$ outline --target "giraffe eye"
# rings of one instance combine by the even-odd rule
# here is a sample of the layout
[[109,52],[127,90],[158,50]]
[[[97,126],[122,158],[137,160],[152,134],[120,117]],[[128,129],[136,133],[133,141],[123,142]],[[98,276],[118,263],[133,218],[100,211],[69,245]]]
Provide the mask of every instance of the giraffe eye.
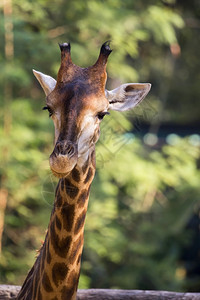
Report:
[[97,115],[98,119],[101,120],[103,119],[105,115],[109,115],[111,113],[107,112],[99,112]]
[[49,118],[50,117],[53,115],[53,111],[49,106],[45,106],[44,108],[43,106],[43,110],[48,110],[49,114]]

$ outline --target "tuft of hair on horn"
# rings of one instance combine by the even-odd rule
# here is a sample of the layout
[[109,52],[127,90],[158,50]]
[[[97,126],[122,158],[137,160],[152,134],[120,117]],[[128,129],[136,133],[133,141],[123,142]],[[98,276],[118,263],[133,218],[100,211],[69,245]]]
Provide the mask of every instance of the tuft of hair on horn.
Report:
[[105,42],[101,47],[100,53],[106,56],[109,56],[112,51],[112,49],[110,47],[110,42],[112,41],[109,40]]
[[60,44],[59,42],[59,45],[61,52],[70,52],[71,48],[71,47],[70,43],[64,43]]

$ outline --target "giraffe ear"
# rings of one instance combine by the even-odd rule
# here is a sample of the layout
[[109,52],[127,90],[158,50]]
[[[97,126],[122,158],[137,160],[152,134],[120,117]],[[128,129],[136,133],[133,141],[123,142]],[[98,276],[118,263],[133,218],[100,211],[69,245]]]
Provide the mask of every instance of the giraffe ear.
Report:
[[109,102],[109,109],[111,110],[124,111],[129,110],[133,108],[137,105],[143,100],[150,90],[151,88],[151,84],[149,83],[127,83],[129,84],[124,84],[113,90],[109,91],[105,91],[106,96]]
[[46,96],[48,96],[54,89],[56,85],[57,81],[53,78],[50,76],[44,74],[35,70],[33,70],[33,72],[35,76],[39,82],[44,91]]

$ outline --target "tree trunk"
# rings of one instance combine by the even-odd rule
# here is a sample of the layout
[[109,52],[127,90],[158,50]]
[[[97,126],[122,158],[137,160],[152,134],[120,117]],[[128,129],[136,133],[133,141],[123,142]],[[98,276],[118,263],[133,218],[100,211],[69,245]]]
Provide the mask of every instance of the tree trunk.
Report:
[[7,190],[3,189],[0,189],[0,255],[1,257],[2,243],[2,239],[4,224],[4,218],[7,201],[7,198],[8,194]]
[[[132,290],[128,290],[94,289],[89,289],[87,290],[78,290],[77,300],[200,300],[200,293],[181,293],[162,291],[150,291]],[[20,289],[20,286],[0,285],[0,300],[14,300],[16,296]]]

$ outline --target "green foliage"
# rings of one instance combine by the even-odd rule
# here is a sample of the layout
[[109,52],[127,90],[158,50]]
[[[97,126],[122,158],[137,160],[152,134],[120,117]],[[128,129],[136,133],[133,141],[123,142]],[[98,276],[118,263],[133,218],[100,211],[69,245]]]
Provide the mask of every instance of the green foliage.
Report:
[[[199,184],[199,171],[196,164],[200,154],[198,147],[191,145],[187,139],[179,139],[177,146],[165,145],[161,151],[152,150],[144,146],[139,140],[130,139],[123,149],[111,158],[108,149],[102,143],[97,149],[97,158],[99,150],[104,158],[104,165],[98,169],[91,194],[89,210],[86,225],[86,238],[84,254],[83,272],[88,274],[88,278],[92,278],[91,286],[99,287],[128,288],[180,290],[184,280],[184,265],[179,258],[182,250],[191,240],[191,234],[186,229],[188,221],[194,210],[198,211],[200,189]],[[118,140],[118,132],[113,132],[113,143]]]
[[[39,248],[44,237],[53,203],[56,181],[49,172],[48,157],[52,150],[53,126],[42,108],[44,96],[32,75],[31,69],[33,68],[56,77],[60,62],[57,42],[71,41],[72,47],[72,60],[83,67],[93,64],[97,58],[97,50],[104,41],[111,39],[113,52],[108,64],[108,87],[116,87],[119,82],[152,82],[153,86],[149,99],[131,114],[114,113],[102,123],[100,140],[97,147],[97,172],[92,188],[86,224],[85,241],[80,288],[96,287],[113,288],[187,290],[185,268],[181,254],[184,248],[191,243],[192,235],[186,226],[193,213],[199,210],[199,148],[187,138],[175,141],[173,145],[167,144],[159,149],[151,149],[133,136],[133,121],[142,116],[148,121],[194,122],[199,119],[199,60],[198,56],[199,36],[197,30],[187,25],[187,14],[199,21],[198,6],[194,0],[181,4],[177,1],[137,1],[127,0],[77,1],[13,0],[14,57],[10,59],[5,56],[4,43],[0,43],[0,125],[0,188],[8,189],[8,198],[3,239],[3,250],[0,260],[0,283],[22,284],[25,275],[34,262],[35,250]],[[0,5],[0,39],[5,42],[3,7]],[[172,47],[180,44],[182,53],[173,54]],[[198,289],[199,276],[195,288]]]
[[[49,129],[50,122],[43,117],[44,112],[35,114],[34,110],[34,106],[29,99],[16,99],[10,108],[13,116],[13,124],[10,134],[6,137],[1,128],[0,135],[1,135],[0,146],[0,157],[7,157],[1,164],[0,173],[3,180],[4,187],[9,191],[7,211],[5,219],[5,238],[4,242],[6,246],[0,265],[0,270],[1,278],[11,283],[21,283],[24,276],[24,271],[30,268],[34,260],[34,249],[39,248],[40,241],[44,238],[45,228],[47,226],[50,212],[50,208],[42,198],[42,183],[49,173],[47,157],[50,150],[47,146],[50,142],[52,138],[52,133]],[[30,249],[24,252],[24,248]],[[5,156],[5,150],[8,155]]]

